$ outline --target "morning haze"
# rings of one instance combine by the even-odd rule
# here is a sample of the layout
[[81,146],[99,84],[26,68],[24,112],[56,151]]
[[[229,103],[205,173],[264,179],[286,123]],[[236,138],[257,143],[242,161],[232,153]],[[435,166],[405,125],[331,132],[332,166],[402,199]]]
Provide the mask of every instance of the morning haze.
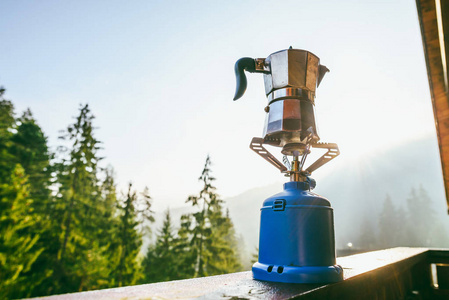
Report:
[[[26,214],[33,216],[23,232],[9,223],[1,227],[2,235],[15,237],[8,241],[9,253],[22,253],[5,271],[12,279],[0,291],[4,297],[28,297],[234,272],[249,268],[258,243],[259,211],[264,199],[281,191],[287,178],[248,148],[251,139],[262,135],[267,102],[261,76],[248,76],[248,88],[243,99],[232,101],[235,88],[234,63],[241,57],[266,57],[273,52],[291,47],[312,51],[330,70],[317,89],[315,105],[321,141],[338,143],[341,155],[311,176],[318,181],[315,192],[329,199],[334,209],[337,250],[363,251],[396,246],[418,246],[415,241],[420,240],[423,246],[447,247],[447,240],[444,191],[422,45],[415,4],[409,1],[364,2],[356,1],[279,1],[212,2],[208,1],[134,1],[130,3],[119,1],[36,1],[20,2],[7,0],[0,3],[0,74],[2,125],[1,179],[5,189],[14,187],[14,197],[4,202],[5,220],[23,219]],[[432,222],[421,225],[430,232],[428,239],[420,239],[419,232],[401,231],[400,224],[418,222],[418,211]],[[22,286],[37,274],[43,279],[30,287]],[[17,251],[17,240],[28,242],[28,251]],[[225,263],[217,266],[210,258],[218,255]],[[385,228],[397,228],[398,236],[390,236]],[[174,268],[164,270],[156,261],[163,261]],[[38,163],[30,163],[30,152],[39,157]],[[29,137],[31,132],[38,142],[32,144]],[[423,198],[429,209],[423,212]],[[214,246],[206,245],[208,240],[215,241]],[[311,153],[310,161],[320,153]],[[280,152],[270,148],[279,158]]]

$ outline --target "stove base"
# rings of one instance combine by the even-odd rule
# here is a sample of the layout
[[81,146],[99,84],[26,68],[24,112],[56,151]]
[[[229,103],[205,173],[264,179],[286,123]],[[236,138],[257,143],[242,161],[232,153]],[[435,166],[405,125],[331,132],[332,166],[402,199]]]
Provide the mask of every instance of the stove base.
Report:
[[294,283],[329,283],[338,282],[343,280],[343,271],[342,267],[338,265],[330,266],[319,266],[315,267],[309,266],[305,267],[285,266],[279,266],[259,263],[257,262],[252,266],[253,278],[259,280],[275,282]]

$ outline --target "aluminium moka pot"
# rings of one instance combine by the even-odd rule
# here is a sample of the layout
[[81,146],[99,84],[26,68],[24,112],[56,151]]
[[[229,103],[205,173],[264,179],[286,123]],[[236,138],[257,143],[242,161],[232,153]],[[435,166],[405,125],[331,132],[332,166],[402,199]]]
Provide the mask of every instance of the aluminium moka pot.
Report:
[[[329,283],[343,280],[343,270],[336,262],[333,211],[327,199],[312,192],[316,183],[310,176],[312,172],[339,155],[338,145],[331,143],[320,143],[316,125],[314,108],[316,90],[324,76],[329,70],[321,64],[319,58],[311,52],[291,48],[276,52],[265,58],[243,58],[238,60],[235,65],[237,85],[234,101],[243,96],[247,85],[245,71],[264,74],[265,92],[269,103],[265,109],[266,117],[262,138],[253,138],[249,147],[291,179],[285,184],[283,191],[265,200],[261,209],[259,248],[259,259],[252,267],[253,277],[259,280],[295,283]],[[319,148],[328,150],[319,159],[306,168],[305,161],[312,148]],[[279,147],[284,155],[283,164],[267,150],[264,145]]]

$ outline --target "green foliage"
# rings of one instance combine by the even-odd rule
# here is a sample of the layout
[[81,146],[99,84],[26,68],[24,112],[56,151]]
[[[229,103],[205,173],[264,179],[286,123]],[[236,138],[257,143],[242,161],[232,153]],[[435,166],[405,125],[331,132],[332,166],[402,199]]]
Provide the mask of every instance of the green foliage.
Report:
[[27,230],[29,234],[40,236],[34,247],[37,249],[45,249],[25,274],[35,285],[34,289],[28,288],[28,293],[21,296],[27,296],[34,295],[43,286],[43,282],[49,279],[52,273],[53,251],[51,242],[56,236],[51,229],[51,221],[48,212],[51,208],[50,188],[51,182],[51,170],[50,161],[51,157],[47,145],[47,139],[32,115],[31,111],[28,108],[16,122],[15,134],[11,138],[12,143],[10,150],[15,157],[15,161],[23,166],[24,170],[27,175],[29,184],[29,197],[33,200],[31,205],[33,209],[32,214],[36,221],[35,226],[31,227]]
[[0,88],[0,137],[4,138],[11,134],[11,132],[10,132],[13,127],[15,122],[14,113],[14,107],[11,101],[4,99],[5,88],[1,87]]
[[259,251],[259,247],[256,247],[254,252],[251,255],[251,265],[257,262],[258,262]]
[[118,211],[119,209],[119,220],[117,236],[117,244],[111,250],[116,253],[115,265],[113,268],[112,277],[117,286],[131,285],[136,283],[140,276],[140,267],[138,263],[138,257],[142,243],[142,233],[148,233],[148,224],[154,222],[153,212],[151,210],[151,197],[149,196],[147,188],[138,196],[136,191],[132,191],[132,184],[130,183],[126,197],[119,202]]
[[210,158],[208,155],[199,181],[203,182],[203,187],[198,196],[189,196],[186,202],[191,204],[199,210],[191,214],[182,216],[181,221],[181,227],[178,234],[187,244],[184,244],[185,255],[182,264],[186,267],[185,276],[201,277],[220,274],[237,271],[241,268],[238,256],[236,252],[237,250],[234,227],[228,215],[224,215],[222,205],[223,201],[216,192],[216,188],[212,184],[215,178],[211,176],[211,172],[210,168],[211,164]]
[[27,290],[39,283],[33,282],[29,282],[29,279],[23,274],[29,271],[31,267],[44,249],[34,247],[39,239],[39,235],[31,234],[29,229],[35,227],[38,220],[33,214],[32,201],[29,197],[28,190],[29,186],[26,176],[22,167],[18,164],[13,170],[8,181],[3,181],[0,185],[0,283],[0,298],[4,299],[11,298],[20,297],[27,294]]
[[142,263],[144,277],[141,283],[215,275],[238,271],[242,268],[238,254],[238,244],[234,227],[228,213],[224,214],[221,200],[212,181],[216,180],[211,175],[211,162],[208,156],[199,180],[204,185],[198,195],[189,196],[186,202],[191,204],[196,210],[192,213],[182,215],[180,221],[180,227],[175,235],[170,215],[170,211],[167,210],[162,228],[158,231],[155,244],[150,247]]
[[107,267],[108,263],[105,254],[109,245],[107,223],[112,215],[110,203],[101,197],[101,189],[97,171],[98,163],[101,159],[98,155],[99,146],[100,142],[94,137],[94,128],[92,122],[94,117],[90,112],[88,105],[80,107],[80,113],[73,124],[68,127],[61,139],[69,144],[69,148],[60,148],[60,155],[64,155],[61,162],[55,165],[59,187],[56,197],[56,202],[52,217],[54,230],[59,233],[57,259],[55,266],[53,279],[55,292],[59,293],[106,287],[109,273]]
[[16,158],[17,162],[21,164],[27,174],[30,185],[30,195],[35,201],[36,209],[43,210],[47,209],[46,204],[50,195],[49,187],[51,178],[50,173],[50,161],[51,157],[47,145],[47,139],[44,135],[41,129],[37,124],[30,110],[28,108],[17,121],[16,133],[11,138],[12,143],[11,152]]
[[234,227],[229,215],[229,211],[228,210],[224,216],[221,206],[217,206],[212,212],[210,220],[212,229],[211,239],[211,248],[212,256],[208,261],[208,273],[213,275],[234,272],[243,270],[240,261],[241,261],[238,250],[238,244]]
[[167,209],[162,227],[159,231],[157,235],[155,244],[151,246],[142,262],[142,267],[143,277],[141,281],[143,283],[166,281],[175,279],[179,279],[178,276],[179,261],[176,246],[177,238],[176,240],[169,209]]
[[12,170],[15,166],[15,164],[10,162],[15,160],[14,156],[10,153],[10,149],[12,144],[11,140],[15,126],[14,109],[13,104],[9,101],[3,98],[4,89],[0,87],[0,182],[5,182],[10,175]]
[[[46,145],[46,141],[39,127],[34,122],[29,112],[23,117],[16,120],[14,116],[14,107],[10,101],[3,99],[4,89],[0,89],[0,195],[1,199],[0,210],[0,255],[1,259],[0,284],[1,294],[6,298],[18,298],[30,296],[34,290],[51,274],[48,264],[40,265],[40,261],[44,261],[45,239],[48,235],[48,221],[42,210],[42,205],[48,202],[48,177],[44,174],[49,162]],[[33,161],[37,164],[31,166],[30,161],[23,152],[40,158]],[[26,127],[32,122],[32,127]],[[34,134],[37,138],[33,139]]]
[[204,185],[198,196],[190,196],[187,201],[197,210],[193,213],[182,216],[180,229],[175,231],[168,209],[163,224],[143,261],[140,260],[143,238],[151,235],[151,225],[154,221],[154,213],[151,209],[152,200],[146,187],[142,193],[137,193],[130,183],[126,195],[118,196],[112,167],[101,169],[99,165],[102,159],[99,155],[100,143],[95,136],[94,117],[87,105],[81,106],[73,124],[69,125],[61,137],[62,144],[55,154],[50,152],[45,135],[28,109],[16,119],[12,102],[4,99],[4,89],[0,87],[0,299],[29,297],[129,285],[139,282],[152,282],[219,274],[240,270],[239,247],[234,227],[228,213],[223,213],[223,203],[212,184],[215,179],[210,174],[210,160],[208,156],[200,180]]
[[[112,167],[101,169],[99,165],[102,159],[99,155],[101,142],[95,138],[94,118],[87,104],[81,107],[74,123],[67,127],[62,136],[62,145],[55,155],[49,151],[46,137],[29,109],[16,119],[12,102],[4,98],[4,88],[0,88],[0,299],[19,298],[80,291],[135,284],[214,275],[242,270],[241,260],[251,260],[238,255],[243,252],[243,241],[239,241],[232,222],[214,185],[215,178],[211,176],[211,160],[207,158],[199,180],[203,184],[199,194],[188,197],[186,202],[192,205],[194,212],[180,216],[180,228],[174,228],[170,211],[166,210],[164,222],[141,262],[142,239],[150,237],[154,214],[151,208],[152,201],[147,188],[141,193],[137,193],[130,184],[125,195],[118,195]],[[424,188],[412,189],[404,208],[396,206],[390,197],[386,197],[376,228],[366,217],[360,229],[359,246],[365,249],[384,248],[398,246],[449,247],[447,232],[431,208],[431,200]],[[257,251],[252,256],[253,261],[257,261]]]
[[105,177],[100,187],[101,194],[101,198],[104,202],[104,219],[107,220],[107,225],[103,227],[100,240],[109,238],[109,243],[107,249],[104,253],[107,263],[106,269],[110,272],[108,280],[106,284],[109,287],[117,286],[114,270],[116,270],[120,259],[120,254],[117,250],[120,246],[121,241],[117,237],[120,231],[120,220],[118,216],[118,210],[119,200],[117,196],[117,189],[115,180],[113,167],[109,166],[104,171]]

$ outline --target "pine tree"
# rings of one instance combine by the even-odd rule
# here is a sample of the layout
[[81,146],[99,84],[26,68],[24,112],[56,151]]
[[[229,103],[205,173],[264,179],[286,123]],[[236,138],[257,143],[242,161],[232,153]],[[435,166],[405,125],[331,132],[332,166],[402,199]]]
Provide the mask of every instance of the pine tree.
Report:
[[115,282],[119,286],[135,284],[139,278],[140,272],[137,258],[142,246],[142,235],[146,229],[148,233],[148,223],[154,222],[153,212],[151,210],[151,198],[148,193],[148,189],[146,187],[139,197],[136,191],[132,191],[132,185],[130,182],[127,194],[119,206],[119,229],[117,238],[118,246],[116,250],[119,255],[117,264],[113,274]]
[[4,99],[3,97],[5,90],[4,88],[0,87],[0,182],[5,182],[10,176],[13,169],[15,168],[15,164],[10,163],[16,159],[11,153],[10,149],[12,144],[11,140],[15,127],[14,107],[11,101]]
[[[111,221],[111,231],[110,236],[112,236],[111,242],[108,249],[109,255],[109,268],[111,271],[109,286],[122,286],[134,284],[142,277],[139,256],[141,251],[143,235],[151,232],[149,226],[150,223],[154,222],[154,213],[151,209],[151,198],[146,187],[143,192],[139,194],[131,188],[133,184],[129,183],[127,194],[116,199],[117,214],[115,219]],[[113,189],[115,192],[115,184]]]
[[107,269],[109,273],[105,287],[116,287],[117,283],[115,275],[115,271],[120,261],[119,247],[121,242],[119,238],[120,230],[120,220],[119,207],[121,203],[117,195],[117,187],[116,187],[114,171],[112,167],[110,166],[104,169],[104,175],[105,177],[101,184],[100,191],[101,189],[101,198],[104,203],[104,214],[103,218],[107,222],[107,226],[103,226],[105,230],[102,230],[100,239],[109,239],[109,243],[105,249],[105,253],[107,261]]
[[222,201],[216,191],[216,187],[212,185],[215,178],[211,176],[211,172],[210,168],[211,164],[210,158],[208,155],[199,181],[203,182],[203,187],[198,196],[189,196],[186,202],[190,203],[199,210],[196,212],[182,216],[181,221],[181,227],[178,232],[179,238],[188,240],[188,245],[184,245],[186,252],[184,259],[185,275],[193,275],[193,277],[200,277],[221,274],[229,272],[233,272],[241,268],[236,251],[235,233],[230,217],[223,214]]
[[45,211],[50,193],[49,187],[51,178],[50,173],[50,163],[51,155],[48,150],[47,139],[44,135],[41,129],[37,124],[30,110],[28,108],[17,121],[18,125],[16,129],[16,133],[12,136],[12,147],[11,151],[16,158],[18,163],[20,163],[28,176],[28,180],[30,184],[30,195],[34,200],[35,205],[44,206],[35,208]]
[[[362,224],[360,228],[360,234],[358,243],[358,247],[363,250],[374,250],[378,248],[379,248],[375,232],[374,231],[369,218],[365,217],[362,222]],[[382,219],[382,223],[384,222]]]
[[[49,275],[48,268],[38,268],[36,260],[41,259],[44,248],[41,235],[45,232],[46,226],[42,213],[37,209],[42,200],[32,193],[32,188],[27,174],[22,166],[27,163],[15,150],[19,144],[15,139],[21,133],[22,125],[17,126],[17,122],[14,116],[14,108],[12,102],[4,99],[4,89],[0,87],[0,298],[20,298],[32,295],[32,290],[42,282]],[[22,145],[23,149],[31,149],[33,145]],[[38,276],[30,276],[35,274]]]
[[52,209],[52,204],[50,191],[51,179],[51,169],[50,160],[52,156],[47,145],[47,139],[44,135],[41,129],[32,115],[31,111],[28,108],[16,122],[17,126],[15,132],[11,138],[11,152],[15,158],[15,162],[23,166],[29,182],[29,196],[32,200],[32,213],[34,218],[39,221],[32,227],[28,228],[28,233],[41,236],[38,241],[34,246],[36,250],[41,249],[45,249],[29,270],[23,275],[27,276],[29,281],[34,283],[34,289],[28,288],[28,292],[25,296],[34,296],[46,294],[45,290],[51,285],[51,282],[45,282],[50,278],[56,250],[54,241],[57,240],[57,235],[52,231],[49,211]]
[[211,240],[212,241],[211,250],[213,258],[208,260],[208,274],[213,275],[238,271],[242,271],[242,268],[238,251],[238,244],[234,227],[229,215],[229,211],[227,210],[224,216],[221,205],[217,205],[213,209],[210,219],[212,231]]
[[410,195],[407,199],[407,204],[408,220],[409,224],[413,224],[413,226],[409,226],[409,232],[408,236],[409,240],[409,245],[414,247],[423,246],[429,247],[438,245],[440,240],[445,239],[446,235],[441,229],[441,225],[435,217],[435,213],[432,207],[432,202],[425,189],[421,185],[418,189],[412,188]]
[[198,255],[195,241],[192,235],[192,227],[194,223],[194,218],[193,214],[186,214],[181,216],[180,221],[180,227],[177,233],[176,238],[174,242],[174,251],[176,254],[178,259],[177,264],[177,277],[173,279],[180,279],[193,278],[195,275],[195,264],[197,260],[197,255]]
[[136,207],[136,215],[138,224],[137,228],[138,232],[142,235],[151,235],[152,231],[150,224],[155,222],[154,215],[154,211],[151,210],[152,204],[152,199],[150,196],[148,187],[144,187],[144,188],[137,200],[135,207]]
[[382,211],[379,220],[379,244],[381,248],[388,248],[398,246],[397,242],[397,238],[398,238],[400,234],[399,229],[400,231],[400,224],[398,223],[397,214],[398,216],[397,210],[392,201],[390,196],[387,195],[384,202]]
[[167,209],[165,213],[165,218],[162,226],[157,235],[155,244],[150,247],[142,263],[143,278],[141,282],[144,283],[167,281],[175,279],[178,279],[178,272],[179,262],[176,251],[176,240],[169,209]]
[[57,261],[54,272],[54,293],[68,292],[99,288],[107,286],[108,268],[107,256],[105,254],[109,244],[109,239],[105,234],[108,218],[110,208],[101,197],[101,193],[97,170],[98,163],[101,159],[98,155],[99,146],[100,142],[94,137],[93,116],[86,104],[80,108],[80,113],[73,124],[68,127],[66,132],[61,138],[68,144],[69,148],[60,147],[60,154],[67,155],[56,166],[59,188],[53,217],[55,228],[60,234]]
[[407,213],[403,206],[401,205],[397,208],[396,213],[397,211],[396,221],[398,225],[398,228],[396,244],[398,246],[404,247],[409,246],[409,244],[408,240],[410,235],[410,231],[413,226],[409,221],[407,217]]
[[[243,235],[241,233],[235,236],[238,238],[236,240],[237,244],[235,252],[239,258],[240,264],[241,262],[241,267],[239,271],[251,270],[253,263],[251,262],[252,258],[251,254],[248,250],[246,241]],[[258,259],[257,257],[256,255],[256,259]]]

